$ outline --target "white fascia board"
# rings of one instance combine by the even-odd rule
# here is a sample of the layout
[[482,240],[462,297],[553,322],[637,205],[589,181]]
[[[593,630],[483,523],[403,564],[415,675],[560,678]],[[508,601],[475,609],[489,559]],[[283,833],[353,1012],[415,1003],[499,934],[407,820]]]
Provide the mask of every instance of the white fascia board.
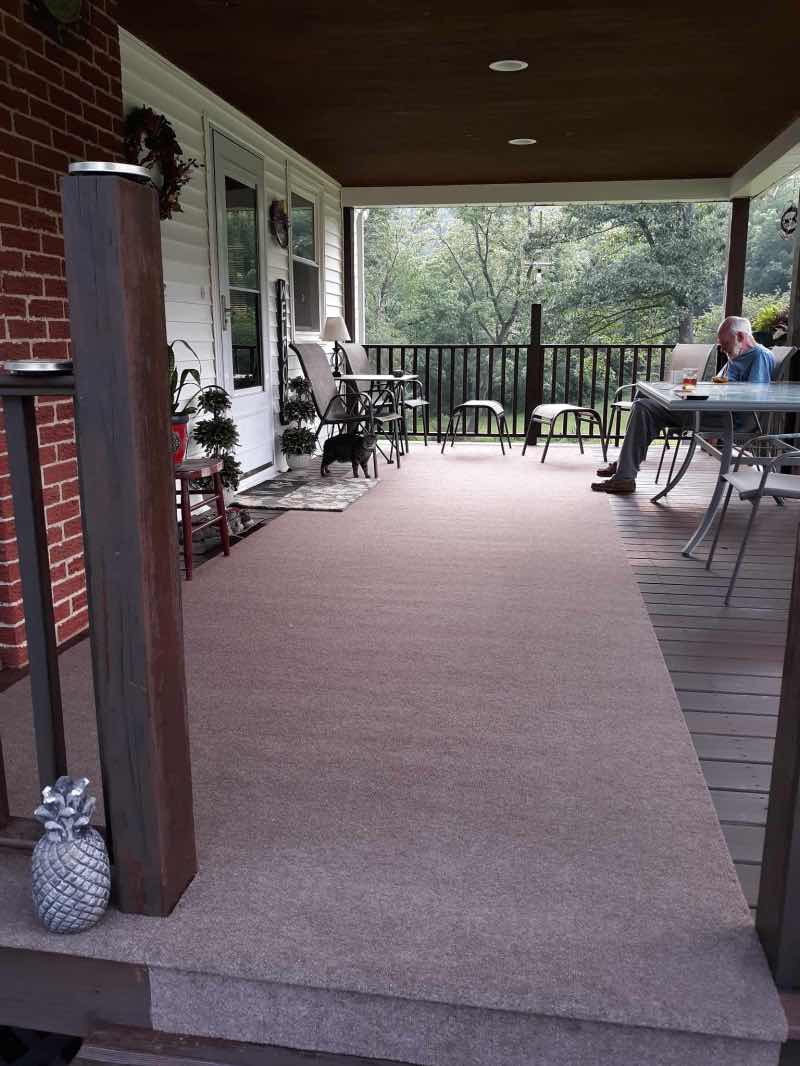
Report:
[[730,198],[756,196],[784,177],[800,168],[800,119],[797,119],[734,174],[730,180]]
[[474,204],[524,203],[536,205],[589,202],[634,202],[727,201],[730,196],[730,177],[699,179],[496,184],[474,185],[374,187],[343,187],[342,192],[342,206],[365,207],[418,206],[452,206]]

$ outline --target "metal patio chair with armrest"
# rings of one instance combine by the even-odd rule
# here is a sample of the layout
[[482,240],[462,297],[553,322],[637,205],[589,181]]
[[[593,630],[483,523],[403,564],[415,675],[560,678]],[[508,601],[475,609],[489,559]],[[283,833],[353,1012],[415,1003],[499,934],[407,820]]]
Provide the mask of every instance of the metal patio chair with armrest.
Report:
[[[696,367],[702,378],[714,369],[711,365],[716,351],[716,345],[702,344],[681,344],[675,346],[671,354],[671,373],[681,372],[690,367]],[[622,414],[631,410],[635,399],[637,382],[617,387],[613,401],[609,406],[608,426],[606,444],[610,446],[613,422],[616,414],[618,427]],[[655,480],[658,484],[667,448],[672,440],[676,443],[670,470],[670,479],[674,470],[680,444],[691,435],[691,430],[664,430],[664,441]],[[630,391],[630,399],[619,399],[624,395]]]
[[[728,487],[713,540],[705,566],[708,571],[712,564],[732,493],[735,489],[742,500],[747,500],[752,506],[743,538],[730,580],[724,603],[728,607],[732,595],[761,499],[766,495],[778,500],[791,499],[800,499],[800,476],[778,472],[784,467],[800,466],[800,447],[787,443],[791,441],[800,442],[800,433],[783,434],[764,434],[751,438],[742,445],[732,469],[723,475]],[[763,449],[755,444],[771,447],[773,454],[769,456],[759,454]],[[754,469],[754,455],[758,464],[760,469]],[[744,462],[745,469],[740,468]]]
[[[317,440],[324,427],[336,427],[340,430],[361,425],[368,427],[374,426],[387,437],[396,456],[399,470],[399,434],[398,425],[402,417],[393,409],[380,411],[374,409],[373,403],[368,395],[360,394],[355,403],[348,405],[340,394],[325,351],[318,342],[289,344],[298,358],[311,388],[312,399],[320,421],[315,436]],[[373,452],[373,466],[377,478],[377,455]]]
[[[403,417],[403,431],[406,442],[408,448],[408,439],[406,417],[406,412],[420,410],[422,415],[424,443],[427,448],[428,428],[428,415],[429,401],[422,396],[422,382],[416,381],[410,383],[414,395],[419,389],[420,395],[406,396],[404,392],[401,398],[401,413]],[[350,374],[368,374],[372,372],[366,350],[360,343],[352,342],[338,344],[344,351]]]

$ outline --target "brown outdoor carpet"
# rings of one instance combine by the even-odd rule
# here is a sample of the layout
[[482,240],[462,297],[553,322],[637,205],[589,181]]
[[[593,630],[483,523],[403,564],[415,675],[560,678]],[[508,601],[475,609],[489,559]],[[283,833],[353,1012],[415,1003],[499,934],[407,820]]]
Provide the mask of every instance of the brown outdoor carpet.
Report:
[[[382,466],[382,485],[342,513],[292,512],[202,568],[183,590],[200,871],[169,920],[151,920],[111,913],[93,932],[57,941],[32,925],[24,857],[0,862],[0,942],[144,961],[150,967],[153,1020],[159,1028],[443,1066],[582,1066],[597,1063],[637,1066],[773,1066],[784,1022],[685,722],[606,497],[589,492],[594,463],[569,447],[504,456],[497,447],[458,444],[444,456],[417,445],[400,471]],[[15,810],[29,811],[36,799],[25,681],[0,696],[0,718]],[[85,647],[63,656],[71,767],[97,779]]]

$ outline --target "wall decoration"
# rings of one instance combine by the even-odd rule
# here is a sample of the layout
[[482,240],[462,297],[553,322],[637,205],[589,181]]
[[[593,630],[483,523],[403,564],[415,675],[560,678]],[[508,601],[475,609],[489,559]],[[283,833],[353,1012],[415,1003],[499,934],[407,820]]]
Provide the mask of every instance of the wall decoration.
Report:
[[69,36],[85,36],[88,7],[84,0],[30,0],[29,11],[32,16],[31,21],[43,32],[63,45],[68,43]]
[[779,224],[779,231],[782,238],[788,239],[794,234],[797,225],[798,209],[798,205],[790,204],[784,211],[781,216]]
[[271,202],[269,215],[270,221],[270,229],[275,240],[281,248],[287,249],[289,241],[289,219],[286,206],[286,202],[281,200],[275,200]]
[[200,165],[196,159],[184,157],[172,126],[163,114],[156,113],[151,107],[142,106],[134,109],[126,116],[124,128],[124,146],[127,161],[151,169],[156,167],[161,179],[156,182],[159,193],[160,216],[162,220],[171,218],[174,212],[182,211],[179,201],[181,188],[191,180],[192,171]]
[[287,425],[289,421],[285,413],[285,405],[287,401],[288,383],[288,322],[287,299],[287,280],[278,278],[275,283],[276,291],[277,343],[279,398],[279,417],[281,425]]

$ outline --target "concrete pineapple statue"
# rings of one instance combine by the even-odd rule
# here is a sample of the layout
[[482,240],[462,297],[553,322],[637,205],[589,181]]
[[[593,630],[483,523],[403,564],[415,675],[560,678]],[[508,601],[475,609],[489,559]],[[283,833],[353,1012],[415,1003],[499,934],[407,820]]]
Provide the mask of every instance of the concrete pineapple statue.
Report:
[[43,803],[35,811],[35,817],[42,822],[46,831],[35,847],[32,860],[32,890],[34,907],[37,915],[46,928],[53,932],[66,933],[80,932],[91,927],[100,919],[107,908],[110,890],[110,866],[104,839],[89,823],[97,800],[86,792],[90,781],[86,778],[75,779],[64,776],[42,791]]

